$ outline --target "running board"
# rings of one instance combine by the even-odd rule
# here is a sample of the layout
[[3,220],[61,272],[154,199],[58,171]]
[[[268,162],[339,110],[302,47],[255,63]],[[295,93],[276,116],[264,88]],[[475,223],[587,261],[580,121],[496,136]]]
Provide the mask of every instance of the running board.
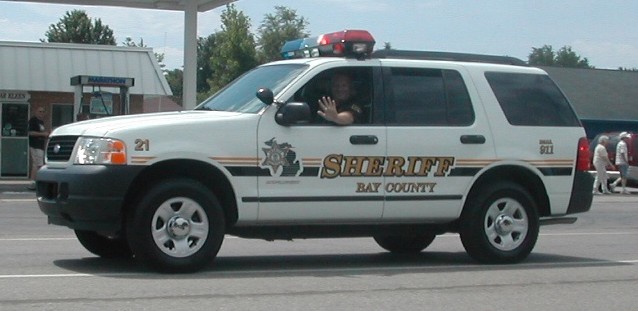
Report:
[[539,220],[540,225],[546,225],[565,224],[572,224],[576,222],[577,221],[577,217],[557,217],[553,218],[544,218]]

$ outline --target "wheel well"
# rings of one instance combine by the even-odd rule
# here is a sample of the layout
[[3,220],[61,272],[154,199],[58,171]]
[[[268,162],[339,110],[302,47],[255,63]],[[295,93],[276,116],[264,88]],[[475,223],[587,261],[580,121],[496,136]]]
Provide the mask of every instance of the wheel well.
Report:
[[[140,194],[167,178],[188,178],[199,181],[213,192],[224,210],[225,220],[228,227],[232,226],[238,220],[238,213],[235,193],[229,181],[223,173],[215,167],[207,163],[194,160],[168,160],[153,165],[143,170],[133,181],[130,188],[125,197],[124,209],[122,215],[126,215],[129,209],[133,209],[140,197]],[[127,217],[123,217],[124,221]]]
[[540,178],[528,169],[520,166],[509,165],[493,168],[481,175],[475,182],[468,194],[468,198],[472,196],[476,191],[480,191],[486,185],[498,181],[509,181],[520,185],[528,191],[537,205],[539,217],[550,216],[550,205],[545,186]]

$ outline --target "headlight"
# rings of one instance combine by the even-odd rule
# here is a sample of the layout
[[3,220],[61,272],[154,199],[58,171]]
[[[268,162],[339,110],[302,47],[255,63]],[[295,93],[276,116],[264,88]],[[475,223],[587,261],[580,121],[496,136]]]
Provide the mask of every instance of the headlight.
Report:
[[78,142],[78,146],[74,162],[76,164],[101,164],[124,165],[126,164],[126,147],[124,142],[115,139],[97,138],[80,138]]

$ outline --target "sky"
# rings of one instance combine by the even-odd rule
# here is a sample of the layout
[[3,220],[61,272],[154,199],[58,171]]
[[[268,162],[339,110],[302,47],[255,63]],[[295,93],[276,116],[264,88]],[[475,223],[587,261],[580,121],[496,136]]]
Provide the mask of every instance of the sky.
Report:
[[[308,30],[312,36],[347,29],[366,29],[375,37],[377,49],[383,48],[385,42],[389,42],[394,49],[441,51],[514,56],[526,61],[533,48],[551,44],[555,51],[564,46],[569,46],[582,57],[588,59],[590,65],[603,69],[638,68],[638,0],[535,0],[531,1],[515,0],[283,0],[276,1],[258,0],[237,0],[235,7],[250,18],[254,34],[266,14],[273,14],[276,6],[284,6],[294,10],[309,22]],[[84,10],[91,19],[99,19],[113,30],[118,46],[129,36],[136,42],[142,40],[157,53],[164,53],[166,69],[183,68],[183,12],[98,6],[83,6],[4,1],[0,0],[0,41],[39,42],[51,24],[57,23],[67,12],[75,9]],[[220,16],[225,7],[198,14],[198,36],[205,37],[221,29]]]

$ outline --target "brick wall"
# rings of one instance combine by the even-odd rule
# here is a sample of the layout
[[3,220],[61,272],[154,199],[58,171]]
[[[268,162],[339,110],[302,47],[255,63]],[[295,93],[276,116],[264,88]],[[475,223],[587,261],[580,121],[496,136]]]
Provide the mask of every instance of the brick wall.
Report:
[[[51,104],[73,104],[75,94],[66,92],[30,92],[30,108],[32,115],[38,107],[43,107],[46,109],[47,113],[45,117],[45,126],[47,129],[51,129]],[[130,114],[143,113],[143,95],[130,95]],[[113,93],[113,108],[114,114],[119,114],[121,103],[119,94]],[[82,103],[89,103],[91,98],[91,93],[84,93],[83,96]]]

